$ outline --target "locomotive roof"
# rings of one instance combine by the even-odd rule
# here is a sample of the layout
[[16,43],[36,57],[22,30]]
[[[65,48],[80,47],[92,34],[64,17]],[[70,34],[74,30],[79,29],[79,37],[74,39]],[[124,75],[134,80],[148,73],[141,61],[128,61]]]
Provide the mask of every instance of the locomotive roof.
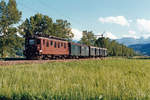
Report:
[[65,39],[52,36],[47,37],[39,36],[33,36],[35,37],[31,37],[34,38],[47,39],[58,40],[66,42],[69,42]]
[[54,36],[52,36],[44,34],[37,34],[31,37],[32,38],[42,38],[53,39],[58,40],[67,41],[67,39]]

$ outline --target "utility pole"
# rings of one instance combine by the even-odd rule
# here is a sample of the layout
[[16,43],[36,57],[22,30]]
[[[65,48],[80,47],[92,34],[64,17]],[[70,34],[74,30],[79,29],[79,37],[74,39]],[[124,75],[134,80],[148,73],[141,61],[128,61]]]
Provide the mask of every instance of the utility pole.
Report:
[[107,32],[105,31],[100,35],[94,35],[95,37],[99,37],[103,38],[105,33]]
[[[104,34],[107,33],[105,31],[100,35],[94,35],[95,37],[103,39],[104,38]],[[103,45],[100,46],[103,48],[104,48],[104,42],[105,41],[101,41],[102,43],[100,44],[103,44]]]

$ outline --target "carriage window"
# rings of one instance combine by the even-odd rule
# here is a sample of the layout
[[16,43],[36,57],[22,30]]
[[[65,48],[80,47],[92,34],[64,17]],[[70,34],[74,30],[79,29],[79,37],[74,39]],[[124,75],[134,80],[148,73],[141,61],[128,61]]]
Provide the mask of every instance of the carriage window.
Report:
[[29,40],[29,45],[34,45],[35,44],[35,40],[34,39],[30,39],[32,40]]
[[49,47],[49,42],[47,40],[47,47]]
[[60,48],[60,43],[58,43],[58,48]]
[[41,40],[39,38],[37,41],[37,44],[40,44],[41,42]]
[[51,41],[51,46],[53,46],[53,41]]
[[45,40],[43,40],[43,45],[45,45]]
[[56,48],[56,41],[54,47]]
[[64,43],[64,48],[66,48],[66,43]]
[[61,43],[61,47],[63,47],[63,43]]

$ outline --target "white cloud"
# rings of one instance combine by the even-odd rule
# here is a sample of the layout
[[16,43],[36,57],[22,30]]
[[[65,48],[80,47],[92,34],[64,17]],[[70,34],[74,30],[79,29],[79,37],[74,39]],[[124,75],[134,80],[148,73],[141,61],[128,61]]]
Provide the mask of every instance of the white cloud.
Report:
[[115,17],[112,16],[108,17],[104,17],[106,18],[100,17],[99,20],[100,22],[105,23],[113,23],[118,24],[122,26],[130,26],[130,23],[128,22],[130,21],[131,23],[131,21],[130,19],[129,21],[127,19],[123,16],[117,16]]
[[131,30],[130,29],[128,33],[132,35],[135,35],[137,33],[135,31]]
[[137,23],[138,29],[142,32],[150,32],[150,20],[142,19],[137,19]]
[[123,35],[123,38],[132,38],[136,39],[141,38],[135,35]]
[[82,37],[82,31],[81,31],[77,29],[72,29],[73,35],[74,33],[74,38],[72,39],[77,40],[79,41]]
[[110,32],[106,32],[104,35],[104,36],[109,38],[112,39],[117,39],[117,37]]
[[128,34],[122,36],[125,38],[132,38],[137,39],[141,37],[137,36],[136,32],[132,30],[130,30],[129,29]]

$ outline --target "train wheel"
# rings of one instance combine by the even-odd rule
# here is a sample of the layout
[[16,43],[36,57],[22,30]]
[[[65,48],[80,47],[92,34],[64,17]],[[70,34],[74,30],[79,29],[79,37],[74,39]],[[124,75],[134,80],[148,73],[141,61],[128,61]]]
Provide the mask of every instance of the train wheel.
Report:
[[31,57],[28,57],[27,55],[26,60],[31,60]]
[[38,55],[37,60],[42,60],[43,59],[43,55],[39,56]]

